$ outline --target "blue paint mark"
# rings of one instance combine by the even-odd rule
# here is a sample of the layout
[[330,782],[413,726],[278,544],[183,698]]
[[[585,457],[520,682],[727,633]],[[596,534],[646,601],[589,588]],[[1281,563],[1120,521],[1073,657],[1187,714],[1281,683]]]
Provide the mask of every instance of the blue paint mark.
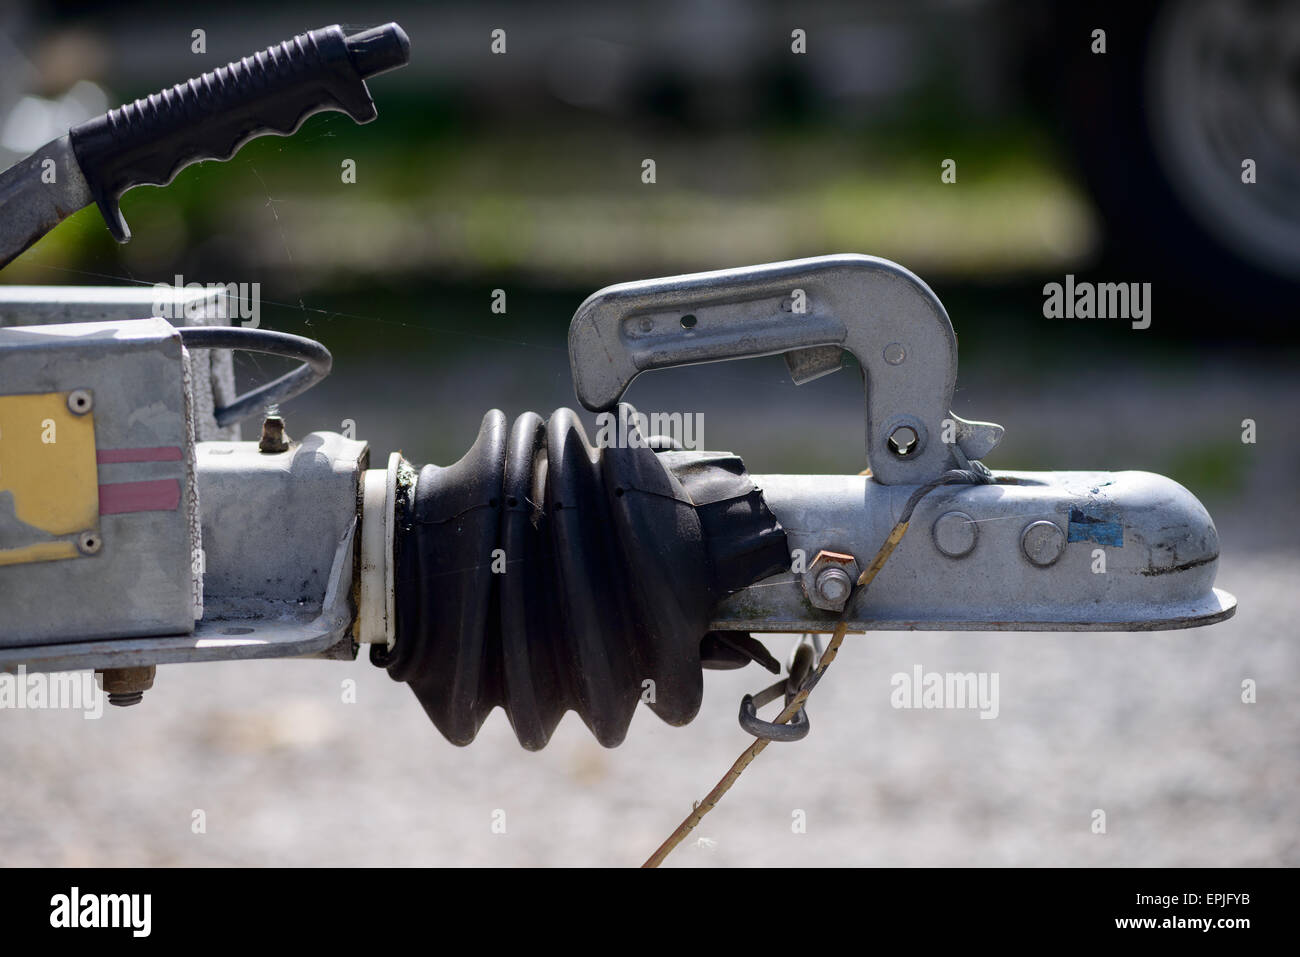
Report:
[[1072,507],[1070,511],[1067,534],[1067,542],[1081,542],[1092,541],[1102,545],[1117,547],[1123,547],[1123,527],[1119,522],[1102,516],[1089,514],[1079,507]]

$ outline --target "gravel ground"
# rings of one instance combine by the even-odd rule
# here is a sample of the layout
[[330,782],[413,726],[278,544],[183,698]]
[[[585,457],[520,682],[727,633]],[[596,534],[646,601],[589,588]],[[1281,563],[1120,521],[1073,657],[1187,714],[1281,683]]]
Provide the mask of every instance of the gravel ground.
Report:
[[[692,839],[670,859],[673,865],[1300,865],[1300,699],[1300,651],[1294,641],[1300,556],[1296,552],[1226,553],[1219,577],[1242,601],[1235,619],[1205,630],[1135,635],[897,634],[852,637],[811,704],[812,733],[802,744],[769,748]],[[739,697],[767,682],[756,670],[708,674],[703,712],[690,727],[674,729],[639,713],[622,748],[603,751],[571,713],[541,754],[522,752],[500,712],[493,715],[472,747],[460,750],[440,739],[410,693],[365,662],[278,662],[163,666],[143,705],[87,721],[75,712],[10,711],[0,725],[0,860],[9,865],[622,865],[636,863],[664,837],[747,743],[734,720]],[[927,670],[998,673],[1000,716],[982,721],[975,712],[896,710],[889,705],[890,676],[920,664]],[[1242,704],[1239,685],[1247,677],[1258,682],[1258,703]],[[1092,812],[1105,810],[1107,833],[1092,834]],[[356,703],[342,702],[345,678],[356,678]],[[805,811],[807,833],[792,833],[795,810]],[[193,833],[194,810],[205,811],[206,833]],[[504,810],[505,834],[491,826]]]
[[[1274,456],[1271,466],[1250,469],[1237,492],[1212,507],[1224,542],[1218,582],[1241,600],[1236,618],[1211,628],[1156,634],[883,634],[851,638],[811,703],[812,734],[802,744],[770,747],[670,863],[675,866],[876,865],[1300,865],[1300,653],[1296,641],[1300,552],[1288,538],[1298,516],[1293,481],[1295,426],[1279,414],[1258,450]],[[747,743],[734,718],[740,696],[767,683],[759,669],[707,674],[705,705],[693,725],[674,729],[639,713],[622,748],[603,751],[571,713],[543,753],[520,750],[503,715],[494,713],[471,748],[457,749],[440,738],[409,691],[362,662],[284,661],[163,666],[143,705],[89,721],[72,712],[12,711],[0,717],[0,862],[10,865],[617,865],[638,864],[700,799]],[[1138,439],[1124,432],[1125,410],[1142,409],[1147,421],[1176,422],[1184,436],[1296,405],[1297,389],[1286,377],[1255,376],[1206,392],[1203,380],[1148,395],[1098,396],[1071,442],[1089,451],[1118,446],[1145,468],[1153,444],[1172,441],[1164,431]],[[890,676],[919,664],[926,670],[998,674],[1001,710],[996,720],[980,720],[976,712],[897,710],[890,706]],[[1049,403],[1004,393],[989,415],[1041,438],[1041,467],[1123,466],[1120,452],[1066,461],[1052,450],[1053,425],[1079,408],[1081,396],[1060,395]],[[1241,702],[1242,681],[1257,681],[1258,703]],[[1094,810],[1106,814],[1106,834],[1092,833]],[[343,702],[346,679],[356,679],[356,703]],[[771,642],[783,658],[792,636]],[[207,828],[195,834],[197,809]]]

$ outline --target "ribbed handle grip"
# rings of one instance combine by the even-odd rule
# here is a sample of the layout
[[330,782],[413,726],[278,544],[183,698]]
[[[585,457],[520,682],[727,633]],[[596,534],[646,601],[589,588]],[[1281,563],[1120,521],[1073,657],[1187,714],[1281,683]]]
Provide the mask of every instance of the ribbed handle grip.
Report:
[[364,80],[369,76],[403,65],[409,58],[409,39],[397,24],[391,23],[347,38],[338,24],[314,30],[92,119],[70,131],[72,143],[81,170],[113,236],[122,243],[131,237],[118,205],[121,194],[136,185],[167,185],[185,166],[206,159],[229,160],[248,140],[263,134],[293,134],[307,117],[321,111],[342,111],[359,124],[373,120],[378,115]]

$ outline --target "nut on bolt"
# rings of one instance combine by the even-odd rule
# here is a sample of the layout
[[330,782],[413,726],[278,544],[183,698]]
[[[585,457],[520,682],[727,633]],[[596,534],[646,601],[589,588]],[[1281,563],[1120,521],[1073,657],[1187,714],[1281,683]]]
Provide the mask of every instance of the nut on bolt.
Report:
[[284,419],[276,406],[272,406],[267,409],[263,422],[261,434],[258,446],[260,452],[274,454],[282,453],[288,450],[291,440],[287,433]]
[[825,611],[840,612],[844,609],[859,574],[858,564],[852,555],[824,550],[820,550],[803,574],[802,583],[805,594],[813,606]]
[[102,689],[107,695],[108,703],[115,706],[124,707],[134,705],[141,701],[145,692],[153,687],[156,671],[156,665],[102,669]]

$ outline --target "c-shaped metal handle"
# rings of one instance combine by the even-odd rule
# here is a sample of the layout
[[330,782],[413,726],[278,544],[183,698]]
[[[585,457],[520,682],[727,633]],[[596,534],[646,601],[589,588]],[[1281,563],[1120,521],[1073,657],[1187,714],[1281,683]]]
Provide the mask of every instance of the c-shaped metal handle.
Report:
[[885,259],[855,254],[842,254],[613,285],[594,293],[577,309],[568,334],[571,369],[579,402],[594,412],[613,408],[636,375],[646,370],[783,353],[796,384],[840,369],[843,350],[856,357],[865,379],[867,455],[875,480],[887,485],[923,484],[962,464],[951,448],[955,442],[969,460],[984,457],[1004,434],[1000,425],[962,420],[950,412],[957,367],[956,338],[945,309],[928,286],[907,269]]

